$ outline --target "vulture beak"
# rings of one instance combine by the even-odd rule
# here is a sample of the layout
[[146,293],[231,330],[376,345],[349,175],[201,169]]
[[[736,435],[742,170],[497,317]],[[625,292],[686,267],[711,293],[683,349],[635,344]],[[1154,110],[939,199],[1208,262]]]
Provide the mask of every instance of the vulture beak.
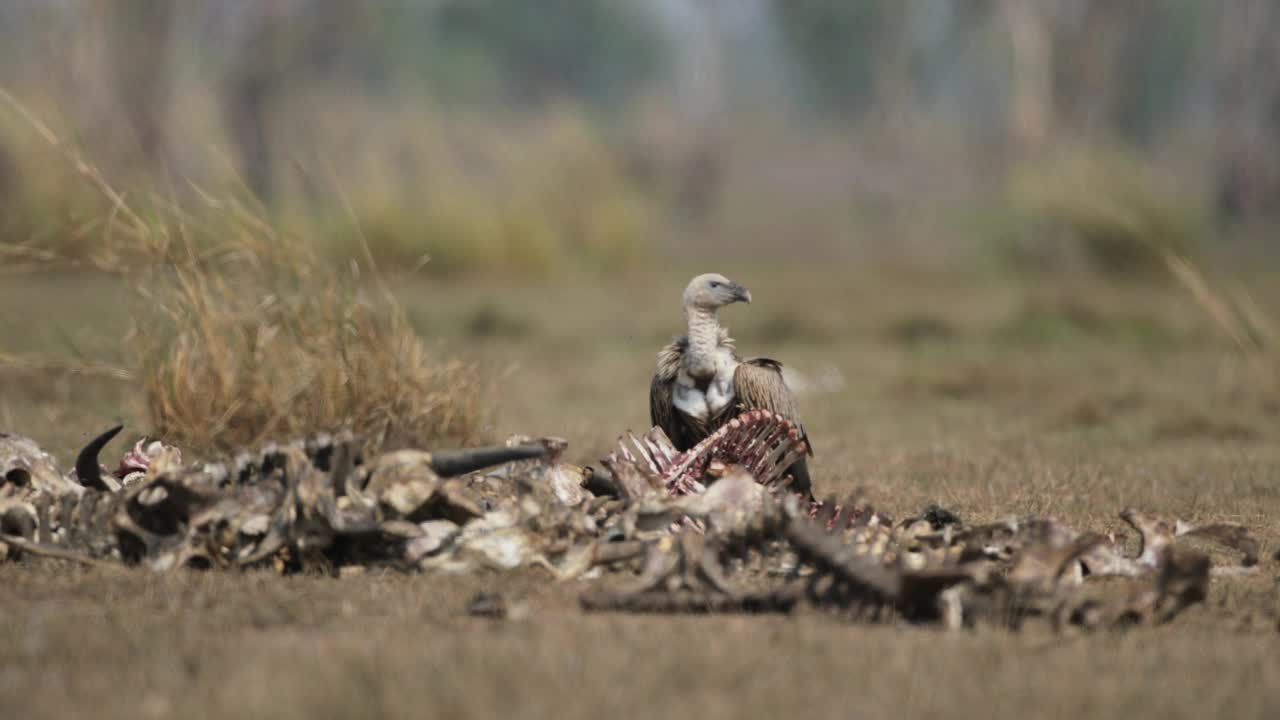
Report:
[[741,285],[735,283],[732,288],[735,300],[750,304],[752,300],[751,292]]

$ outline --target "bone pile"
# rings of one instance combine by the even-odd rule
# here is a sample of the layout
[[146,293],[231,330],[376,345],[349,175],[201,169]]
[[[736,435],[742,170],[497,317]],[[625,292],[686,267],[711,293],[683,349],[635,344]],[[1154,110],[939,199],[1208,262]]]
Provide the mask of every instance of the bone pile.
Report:
[[[1136,553],[1126,553],[1123,540],[1073,529],[1050,518],[1025,518],[972,527],[939,507],[896,523],[860,497],[811,503],[789,491],[785,469],[806,451],[794,426],[782,417],[758,409],[735,419],[692,449],[680,454],[660,429],[622,437],[599,471],[561,461],[567,443],[555,438],[513,437],[502,447],[440,452],[401,450],[363,458],[356,438],[344,432],[261,448],[219,461],[183,464],[177,448],[143,440],[127,452],[113,472],[99,466],[98,455],[120,428],[103,433],[82,451],[72,474],[62,474],[55,459],[25,437],[0,433],[0,560],[55,559],[94,565],[142,566],[151,570],[261,568],[342,576],[382,567],[407,572],[459,573],[537,565],[557,580],[589,582],[580,606],[588,612],[789,612],[801,604],[856,621],[901,621],[957,627],[990,624],[1016,628],[1033,619],[1058,629],[1119,627],[1167,622],[1206,597],[1213,576],[1257,571],[1259,544],[1242,525],[1193,526],[1131,509],[1120,514],[1141,539]],[[1185,542],[1196,537],[1238,551],[1239,564],[1219,566]]]

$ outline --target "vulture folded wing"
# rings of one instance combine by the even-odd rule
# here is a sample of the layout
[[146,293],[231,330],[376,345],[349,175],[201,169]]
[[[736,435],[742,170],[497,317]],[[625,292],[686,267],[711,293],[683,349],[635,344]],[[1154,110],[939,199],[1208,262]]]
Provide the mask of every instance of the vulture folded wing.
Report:
[[664,378],[662,372],[655,374],[651,382],[650,395],[650,407],[651,423],[661,428],[674,442],[677,432],[676,424],[678,420],[673,398],[674,378]]
[[695,427],[692,420],[683,414],[675,405],[674,395],[677,383],[677,379],[687,343],[685,338],[679,337],[659,353],[657,370],[651,382],[650,393],[650,408],[651,422],[662,429],[678,450],[687,450],[698,442],[706,433],[705,427]]
[[[808,443],[808,436],[800,422],[798,406],[792,393],[784,381],[781,362],[766,358],[752,358],[743,361],[737,366],[734,376],[734,386],[737,403],[742,410],[759,408],[769,410],[785,417],[797,425],[804,440]],[[811,442],[807,454],[813,455]]]

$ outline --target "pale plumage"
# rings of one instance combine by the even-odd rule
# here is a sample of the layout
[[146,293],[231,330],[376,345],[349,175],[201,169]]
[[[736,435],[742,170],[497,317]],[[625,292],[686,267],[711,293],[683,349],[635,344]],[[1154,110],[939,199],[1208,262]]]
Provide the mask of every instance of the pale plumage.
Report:
[[[650,395],[651,421],[665,431],[679,451],[688,449],[729,420],[747,410],[759,408],[775,412],[796,423],[807,443],[794,397],[783,379],[780,362],[765,358],[742,359],[738,356],[735,343],[718,321],[717,312],[721,307],[736,302],[750,302],[752,295],[744,288],[715,273],[695,277],[684,293],[684,311],[689,330],[659,352],[657,370],[651,382]],[[810,483],[806,461],[800,460],[787,471],[795,478],[793,487],[804,495],[810,492]]]

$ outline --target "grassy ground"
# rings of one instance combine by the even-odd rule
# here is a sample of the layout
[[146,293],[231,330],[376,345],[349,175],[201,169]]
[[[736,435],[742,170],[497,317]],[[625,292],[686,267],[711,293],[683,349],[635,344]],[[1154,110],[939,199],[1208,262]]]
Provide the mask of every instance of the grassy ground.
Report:
[[[1280,710],[1280,640],[1274,620],[1276,565],[1267,559],[1257,577],[1215,581],[1210,600],[1168,627],[1078,638],[984,630],[952,634],[917,628],[855,626],[807,612],[791,618],[649,618],[582,615],[576,608],[577,585],[556,586],[538,572],[460,577],[279,578],[268,574],[159,576],[38,564],[0,567],[0,706],[20,717],[266,716],[296,718],[428,715],[445,717],[662,715],[853,717],[1275,717]],[[1180,290],[1155,285],[1120,289],[1067,281],[1013,283],[980,276],[919,276],[837,268],[816,273],[746,266],[725,271],[752,289],[756,303],[724,314],[745,353],[778,356],[807,380],[801,404],[817,451],[813,473],[819,493],[865,487],[882,508],[897,516],[937,501],[973,522],[1026,513],[1053,513],[1078,526],[1120,531],[1119,510],[1132,505],[1194,521],[1229,520],[1251,526],[1270,555],[1280,541],[1280,406]],[[416,325],[451,352],[480,362],[495,380],[492,437],[516,431],[567,437],[573,460],[593,462],[623,429],[647,427],[646,392],[655,350],[679,325],[678,291],[695,267],[654,276],[523,284],[404,281],[399,287]],[[126,294],[100,278],[8,277],[0,284],[0,351],[118,353]],[[118,417],[145,431],[127,387],[110,381],[0,370],[0,426],[35,436],[68,462],[77,445]],[[494,623],[467,617],[468,597],[481,590],[500,591],[529,610],[525,619]],[[1266,309],[1280,309],[1275,291],[1259,298]]]

